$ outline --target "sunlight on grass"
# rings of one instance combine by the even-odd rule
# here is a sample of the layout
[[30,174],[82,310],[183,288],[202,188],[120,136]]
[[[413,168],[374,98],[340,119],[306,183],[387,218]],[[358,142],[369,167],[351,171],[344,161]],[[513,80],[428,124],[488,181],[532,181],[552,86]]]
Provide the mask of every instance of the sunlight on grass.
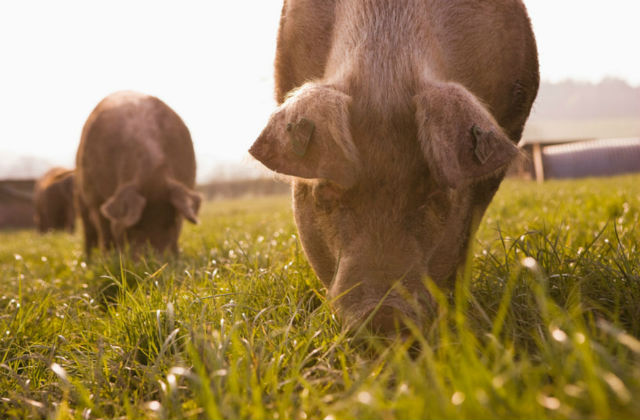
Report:
[[185,226],[179,258],[150,255],[138,261],[113,253],[85,261],[80,235],[52,234],[41,236],[29,231],[0,232],[0,418],[272,418],[329,419],[364,418],[639,418],[640,412],[640,332],[640,229],[640,176],[600,180],[551,182],[541,186],[507,179],[484,218],[471,253],[472,263],[453,291],[443,291],[425,279],[438,305],[430,325],[412,325],[404,341],[347,332],[335,316],[299,245],[288,196],[205,203],[200,226]]

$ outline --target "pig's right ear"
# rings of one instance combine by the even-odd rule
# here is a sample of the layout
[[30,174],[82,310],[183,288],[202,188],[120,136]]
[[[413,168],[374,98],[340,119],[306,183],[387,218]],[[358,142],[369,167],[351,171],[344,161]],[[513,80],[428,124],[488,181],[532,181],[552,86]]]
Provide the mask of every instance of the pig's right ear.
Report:
[[249,151],[251,155],[270,169],[282,174],[309,179],[327,179],[346,189],[355,185],[359,173],[360,163],[357,150],[352,139],[349,120],[349,111],[351,97],[329,86],[307,83],[295,92],[272,114],[268,123]]
[[134,186],[130,185],[126,185],[119,188],[100,208],[101,213],[110,221],[113,234],[117,237],[121,236],[126,229],[134,225],[139,221],[146,204],[146,199],[138,193]]

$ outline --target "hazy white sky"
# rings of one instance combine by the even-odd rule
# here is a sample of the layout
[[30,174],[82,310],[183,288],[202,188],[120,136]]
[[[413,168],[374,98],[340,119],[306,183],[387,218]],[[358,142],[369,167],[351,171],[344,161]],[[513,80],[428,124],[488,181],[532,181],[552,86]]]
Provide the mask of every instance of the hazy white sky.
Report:
[[[0,2],[0,156],[33,155],[61,165],[72,166],[83,122],[98,101],[109,93],[120,89],[133,89],[158,96],[180,114],[192,131],[201,180],[217,162],[248,160],[246,151],[262,128],[274,106],[272,91],[272,65],[281,0],[189,0],[185,1],[93,0],[20,0]],[[640,86],[639,22],[640,0],[526,0],[538,41],[542,78],[555,81],[569,78],[597,81],[607,76],[620,77]]]

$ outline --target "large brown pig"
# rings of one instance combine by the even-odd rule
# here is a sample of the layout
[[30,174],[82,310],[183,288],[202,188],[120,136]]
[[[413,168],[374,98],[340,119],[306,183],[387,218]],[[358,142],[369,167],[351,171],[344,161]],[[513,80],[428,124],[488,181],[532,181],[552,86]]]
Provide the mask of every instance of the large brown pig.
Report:
[[39,231],[43,233],[54,230],[65,230],[69,232],[73,232],[75,225],[75,212],[73,202],[74,178],[74,171],[63,168],[53,168],[47,172],[36,182],[33,195],[35,208],[34,220]]
[[147,243],[160,252],[167,250],[177,252],[177,244],[183,217],[195,224],[201,200],[200,195],[193,191],[196,167],[193,146],[189,131],[178,115],[158,98],[134,92],[119,92],[110,95],[100,102],[90,115],[84,126],[76,159],[77,167],[76,181],[77,185],[76,203],[84,226],[85,244],[87,255],[96,245],[105,250],[114,246],[121,248],[127,241],[135,253]]
[[513,158],[519,153],[516,147],[539,86],[536,44],[525,8],[521,0],[284,0],[275,63],[276,95],[280,105],[249,152],[272,170],[292,177],[295,218],[303,247],[314,270],[329,290],[329,297],[348,324],[357,324],[380,306],[371,319],[373,329],[384,331],[393,330],[400,319],[412,318],[420,322],[433,300],[422,282],[427,275],[442,287],[451,287],[465,259],[470,240]]

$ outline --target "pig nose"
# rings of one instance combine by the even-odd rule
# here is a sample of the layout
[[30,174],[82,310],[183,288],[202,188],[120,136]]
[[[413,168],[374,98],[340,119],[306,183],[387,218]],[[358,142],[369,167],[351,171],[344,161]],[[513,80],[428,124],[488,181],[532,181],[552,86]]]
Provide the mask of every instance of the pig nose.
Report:
[[353,331],[361,330],[368,331],[376,335],[381,335],[391,337],[404,336],[409,334],[409,329],[408,324],[419,325],[420,321],[419,316],[413,308],[404,300],[396,296],[391,297],[387,296],[381,303],[381,299],[364,299],[360,301],[353,301],[348,305],[338,305],[338,311],[345,322],[347,327]]
[[411,322],[415,323],[416,320],[414,315],[391,305],[382,305],[370,311],[364,319],[369,321],[367,326],[369,330],[376,334],[388,336],[404,336],[410,332],[406,322]]

